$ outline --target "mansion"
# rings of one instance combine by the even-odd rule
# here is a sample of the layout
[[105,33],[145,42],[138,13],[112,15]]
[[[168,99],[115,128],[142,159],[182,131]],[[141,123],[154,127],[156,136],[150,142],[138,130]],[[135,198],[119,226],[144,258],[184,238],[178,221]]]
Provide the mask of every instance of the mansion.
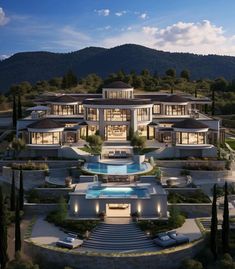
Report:
[[38,99],[34,100],[35,106],[28,109],[30,115],[17,121],[17,136],[24,139],[31,156],[60,156],[59,152],[66,147],[79,147],[86,138],[91,135],[98,134],[102,137],[104,141],[116,144],[127,143],[131,133],[137,133],[141,136],[146,137],[147,141],[154,141],[158,148],[173,148],[178,150],[177,157],[192,156],[197,156],[204,157],[213,155],[211,149],[215,149],[217,144],[223,142],[224,136],[220,128],[220,124],[219,120],[213,119],[207,115],[211,101],[207,98],[196,98],[190,95],[178,95],[163,93],[150,93],[150,92],[135,94],[133,87],[121,81],[117,81],[103,87],[102,94],[65,94],[41,96]]

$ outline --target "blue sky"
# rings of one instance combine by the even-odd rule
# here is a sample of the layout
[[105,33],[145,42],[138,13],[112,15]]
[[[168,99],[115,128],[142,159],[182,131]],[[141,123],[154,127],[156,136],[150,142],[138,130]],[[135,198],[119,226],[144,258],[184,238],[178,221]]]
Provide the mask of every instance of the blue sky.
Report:
[[89,46],[100,46],[108,48],[127,43],[134,43],[161,50],[170,51],[189,52],[205,54],[235,55],[235,18],[234,14],[235,6],[235,0],[159,0],[122,0],[116,1],[112,0],[66,0],[43,0],[39,1],[25,0],[0,0],[0,57],[4,58],[17,52],[42,50],[58,52],[67,52],[77,50]]

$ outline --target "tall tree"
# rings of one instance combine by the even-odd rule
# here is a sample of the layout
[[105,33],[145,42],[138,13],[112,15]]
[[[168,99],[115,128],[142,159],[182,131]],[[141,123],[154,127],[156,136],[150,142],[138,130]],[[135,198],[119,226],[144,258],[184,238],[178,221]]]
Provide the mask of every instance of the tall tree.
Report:
[[20,177],[19,192],[19,206],[20,210],[23,210],[24,204],[24,194],[23,179],[23,174],[21,169],[20,172]]
[[6,208],[4,202],[3,194],[2,192],[2,188],[0,185],[0,268],[5,269],[8,261],[7,248],[7,231],[6,214]]
[[15,214],[15,253],[18,253],[16,252],[21,251],[21,233],[20,222],[21,224],[20,216],[19,201],[19,197],[17,197],[16,207]]
[[180,74],[180,77],[186,79],[188,82],[190,78],[190,74],[189,70],[185,70],[187,69],[183,70],[182,70]]
[[13,99],[12,112],[12,120],[13,128],[16,128],[17,122],[17,108],[15,95],[13,95]]
[[11,190],[11,194],[10,199],[11,197],[10,202],[10,209],[11,211],[15,211],[15,174],[13,168],[12,170],[12,175]]
[[18,104],[17,108],[18,108],[17,118],[20,119],[22,118],[22,110],[21,97],[19,93],[18,98]]
[[225,182],[224,189],[224,209],[223,214],[222,231],[222,241],[223,253],[228,253],[229,249],[229,232],[230,228],[229,223],[229,215],[228,198],[228,189],[227,182]]
[[212,103],[211,112],[214,117],[215,113],[215,88],[212,84],[211,88],[212,96]]
[[215,261],[217,258],[217,231],[218,227],[217,210],[217,188],[215,183],[214,185],[213,190],[213,194],[212,211],[211,223],[210,238],[210,247],[211,251],[213,254]]
[[173,68],[169,68],[171,69],[166,70],[166,75],[174,78],[175,76],[176,78],[176,70]]

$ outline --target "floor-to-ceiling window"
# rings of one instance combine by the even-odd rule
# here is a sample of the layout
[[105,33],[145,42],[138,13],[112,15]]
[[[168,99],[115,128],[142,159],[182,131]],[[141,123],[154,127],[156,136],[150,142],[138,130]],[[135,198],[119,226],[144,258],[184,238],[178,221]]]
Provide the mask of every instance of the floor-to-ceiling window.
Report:
[[109,125],[105,127],[105,136],[106,140],[127,140],[128,128],[128,126],[124,125]]
[[77,114],[76,112],[77,108],[76,105],[52,105],[52,111],[54,115],[73,115]]
[[87,108],[86,113],[86,119],[90,121],[98,121],[99,117],[99,110],[95,108]]
[[142,125],[141,125],[139,126],[138,127],[138,133],[140,136],[147,137],[147,126],[145,125],[146,126]]
[[184,115],[186,114],[186,110],[184,105],[166,105],[165,108],[165,114],[168,115],[177,116]]
[[104,120],[107,121],[130,121],[130,110],[128,109],[105,109],[104,112]]
[[31,135],[31,144],[60,144],[60,132],[32,132]]
[[137,117],[138,121],[150,121],[150,108],[139,108],[141,109],[137,109]]
[[177,132],[176,135],[176,143],[179,144],[205,144],[206,142],[206,133],[204,132]]
[[161,112],[161,105],[159,104],[154,104],[153,107],[153,114],[160,114]]

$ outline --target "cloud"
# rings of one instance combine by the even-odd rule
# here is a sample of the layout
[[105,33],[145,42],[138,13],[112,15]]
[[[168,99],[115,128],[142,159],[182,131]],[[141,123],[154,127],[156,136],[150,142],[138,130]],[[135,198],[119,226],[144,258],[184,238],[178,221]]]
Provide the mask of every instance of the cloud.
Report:
[[96,13],[100,16],[109,16],[110,14],[110,10],[108,9],[101,9],[99,10],[95,10]]
[[6,16],[4,11],[2,7],[0,7],[0,26],[2,26],[8,23],[10,19],[7,17]]
[[134,27],[130,31],[109,37],[103,40],[103,45],[109,47],[129,43],[133,43],[142,45],[161,50],[175,52],[186,52],[200,54],[235,55],[235,36],[227,34],[223,27],[215,25],[207,20],[197,22],[181,22],[181,21],[163,28],[159,28],[155,26]]
[[128,12],[125,10],[117,12],[114,14],[119,17],[122,16]]
[[77,30],[70,26],[64,26],[66,27],[62,27],[57,33],[55,33],[54,41],[50,42],[53,44],[55,44],[65,47],[63,48],[77,49],[82,47],[89,46],[91,42],[91,37],[86,34],[85,34],[82,32]]
[[147,19],[147,13],[144,13],[140,14],[139,18],[144,19],[142,20]]
[[3,60],[4,60],[10,57],[9,55],[0,55],[0,61]]

